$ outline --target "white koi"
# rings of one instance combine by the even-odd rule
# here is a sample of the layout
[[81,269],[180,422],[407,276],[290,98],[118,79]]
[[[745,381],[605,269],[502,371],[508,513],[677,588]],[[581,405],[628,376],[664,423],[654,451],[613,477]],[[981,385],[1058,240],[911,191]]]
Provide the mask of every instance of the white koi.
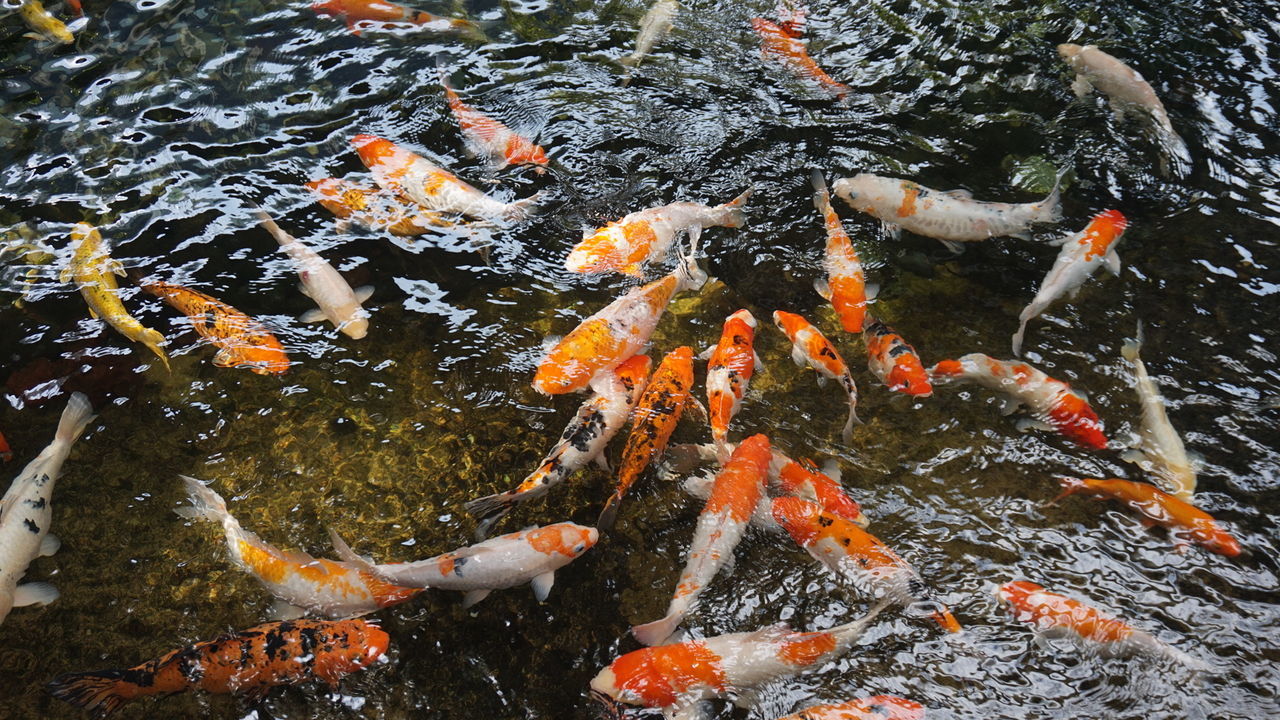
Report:
[[635,41],[636,47],[634,52],[620,61],[623,65],[636,69],[656,44],[670,32],[680,8],[679,0],[657,0],[648,10],[641,20]]
[[1159,478],[1175,497],[1194,506],[1194,493],[1197,483],[1196,463],[1189,457],[1181,438],[1168,419],[1165,403],[1154,380],[1149,376],[1139,353],[1143,337],[1141,326],[1139,324],[1136,340],[1127,341],[1122,348],[1122,355],[1135,365],[1135,382],[1142,409],[1141,428],[1137,444],[1124,453],[1121,457]]

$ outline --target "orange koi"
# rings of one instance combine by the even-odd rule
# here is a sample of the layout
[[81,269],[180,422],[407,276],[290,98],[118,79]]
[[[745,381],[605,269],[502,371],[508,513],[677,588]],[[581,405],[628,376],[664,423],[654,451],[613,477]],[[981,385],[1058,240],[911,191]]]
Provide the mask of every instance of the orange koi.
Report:
[[409,237],[455,226],[455,222],[439,213],[429,211],[414,203],[408,202],[383,191],[365,187],[337,178],[326,178],[304,184],[321,205],[342,220],[353,220],[365,228],[386,230],[397,236]]
[[49,682],[48,689],[54,697],[90,711],[94,718],[105,718],[127,703],[146,696],[174,694],[196,689],[215,694],[236,694],[259,703],[273,687],[320,681],[335,689],[342,678],[380,661],[389,647],[389,636],[378,625],[362,620],[327,621],[299,620],[261,624],[240,632],[197,643],[128,669],[64,674]]
[[[784,457],[785,461],[778,472],[777,487],[783,494],[815,502],[825,511],[863,527],[867,526],[869,522],[862,512],[859,504],[848,495],[838,481],[838,467],[831,463],[835,477],[820,471],[812,461],[807,459],[796,461]],[[781,453],[775,453],[776,460]]]
[[769,439],[764,434],[757,434],[740,443],[716,478],[709,497],[698,520],[686,563],[666,615],[657,621],[632,627],[632,632],[638,641],[647,646],[659,645],[669,638],[686,615],[692,611],[702,590],[712,581],[722,566],[730,560],[764,491],[764,487],[771,458]]
[[485,156],[499,169],[512,165],[532,164],[540,175],[544,173],[549,160],[543,148],[512,130],[504,124],[488,116],[463,102],[448,82],[445,74],[441,70],[441,81],[450,108],[464,135],[467,145],[477,155]]
[[814,202],[819,212],[823,217],[827,233],[824,267],[827,274],[827,280],[820,279],[815,282],[816,291],[833,305],[845,332],[858,333],[863,331],[869,294],[874,296],[874,285],[870,288],[866,285],[863,267],[839,218],[831,204],[828,189],[820,171],[814,169],[811,178],[815,193]]
[[597,524],[600,529],[607,530],[613,526],[622,498],[648,465],[661,457],[691,395],[693,380],[693,356],[691,347],[683,346],[672,351],[666,355],[650,379],[633,413],[633,428],[624,446],[616,490],[607,501]]
[[314,3],[311,7],[318,14],[324,16],[345,17],[347,26],[353,33],[359,35],[363,29],[384,29],[387,24],[405,23],[435,32],[447,32],[473,36],[482,34],[478,26],[467,20],[443,17],[397,4],[386,0],[326,0]]
[[780,0],[775,7],[775,14],[779,19],[777,25],[790,37],[798,39],[803,37],[807,18],[807,9],[800,0]]
[[925,716],[925,707],[914,701],[892,695],[879,695],[871,697],[861,698],[841,703],[820,705],[807,708],[795,714],[784,717],[778,720],[919,720]]
[[922,602],[932,605],[933,609],[929,616],[948,632],[959,632],[962,628],[945,605],[931,599],[923,581],[912,567],[880,540],[856,525],[814,503],[795,497],[783,497],[772,500],[773,518],[813,557],[838,575],[849,581],[861,592],[901,605]]
[[894,330],[872,316],[864,329],[863,334],[868,353],[868,367],[891,390],[922,398],[933,395],[930,378],[913,346],[909,344]]
[[857,389],[848,367],[833,344],[814,326],[798,314],[776,311],[773,315],[775,325],[793,342],[792,359],[800,367],[810,366],[817,372],[820,386],[829,378],[837,380],[848,397],[849,411],[848,418],[842,430],[842,438],[846,444],[851,441],[853,424],[860,421],[856,415]]
[[72,10],[76,17],[83,17],[84,13],[81,0],[67,0],[67,6]]
[[803,42],[794,37],[788,30],[764,18],[757,17],[752,19],[752,25],[762,42],[762,53],[767,59],[772,55],[798,77],[815,83],[839,100],[844,100],[851,91],[849,87],[835,80],[811,58]]
[[190,318],[192,328],[202,337],[220,348],[213,361],[215,367],[246,367],[258,375],[282,374],[288,371],[290,361],[280,341],[262,325],[249,316],[214,298],[192,289],[160,281],[140,281],[141,288],[184,313]]
[[1103,500],[1110,499],[1118,501],[1143,517],[1143,523],[1147,525],[1159,525],[1168,529],[1176,536],[1181,535],[1213,552],[1229,557],[1238,557],[1243,550],[1237,540],[1210,515],[1190,504],[1149,484],[1118,479],[1083,479],[1063,478],[1059,481],[1064,489],[1050,504],[1056,503],[1064,498],[1078,493],[1088,494]]
[[726,440],[729,425],[739,410],[753,372],[763,366],[753,348],[754,337],[757,321],[748,309],[740,309],[729,316],[723,325],[721,337],[711,353],[707,370],[708,411],[713,440],[720,462],[726,462],[731,452]]

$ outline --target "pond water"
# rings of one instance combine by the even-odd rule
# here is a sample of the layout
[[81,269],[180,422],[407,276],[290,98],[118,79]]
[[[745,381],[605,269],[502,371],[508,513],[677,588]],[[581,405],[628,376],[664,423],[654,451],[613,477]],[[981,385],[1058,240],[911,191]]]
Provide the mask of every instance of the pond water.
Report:
[[[1275,530],[1280,503],[1277,240],[1280,236],[1279,6],[1269,2],[810,2],[806,33],[813,58],[854,91],[844,105],[762,58],[749,19],[775,13],[771,1],[692,0],[628,85],[616,60],[630,53],[644,1],[423,4],[423,9],[479,21],[487,42],[422,32],[352,32],[301,3],[85,0],[89,23],[69,48],[34,44],[14,13],[0,19],[0,137],[7,149],[0,220],[7,243],[35,241],[56,257],[4,256],[0,427],[17,455],[3,470],[13,475],[50,440],[68,391],[86,391],[101,414],[74,450],[52,500],[61,552],[33,563],[26,579],[55,583],[63,595],[47,608],[17,608],[0,627],[0,717],[83,717],[43,689],[58,673],[130,666],[183,645],[268,620],[272,597],[229,563],[217,528],[180,519],[181,472],[212,482],[241,523],[275,545],[330,556],[328,526],[382,561],[417,559],[470,543],[474,523],[461,504],[518,483],[555,441],[582,396],[541,397],[528,385],[548,336],[562,335],[635,282],[617,275],[586,279],[563,270],[563,258],[585,228],[676,199],[721,203],[754,184],[747,228],[707,230],[703,265],[717,281],[676,301],[653,337],[653,359],[678,345],[710,346],[729,312],[747,306],[763,321],[755,344],[763,360],[732,434],[764,432],[792,455],[837,458],[875,533],[918,568],[967,630],[956,636],[890,611],[844,659],[767,688],[750,711],[713,702],[713,717],[774,718],[816,703],[890,692],[918,700],[934,718],[1259,718],[1280,716],[1280,601]],[[881,294],[874,308],[931,363],[975,351],[1009,358],[1009,336],[1058,251],[1046,244],[1110,207],[1130,217],[1119,278],[1102,273],[1030,326],[1027,358],[1085,393],[1116,441],[1137,429],[1139,406],[1120,344],[1145,322],[1144,357],[1189,448],[1204,457],[1197,502],[1232,529],[1249,553],[1235,560],[1175,545],[1119,507],[1077,497],[1047,509],[1061,475],[1145,479],[1117,450],[1086,451],[1049,432],[1019,432],[984,389],[946,387],[923,401],[888,392],[865,368],[862,340],[842,333],[811,283],[821,274],[823,235],[807,177],[813,167],[833,178],[869,171],[1012,203],[1042,198],[1057,171],[1067,170],[1063,223],[1037,228],[1034,241],[994,238],[953,255],[933,239],[884,236],[876,221],[835,202]],[[632,492],[611,535],[560,574],[544,605],[526,587],[497,592],[468,612],[453,593],[436,593],[376,614],[393,638],[390,662],[345,680],[337,692],[309,686],[272,693],[257,718],[591,718],[601,711],[586,695],[588,681],[617,655],[637,648],[627,628],[662,615],[701,506],[650,472]],[[362,131],[403,143],[478,183],[492,174],[467,154],[440,91],[439,66],[468,101],[539,141],[556,161],[554,173],[503,171],[491,191],[507,200],[545,190],[544,211],[531,223],[488,233],[484,256],[466,235],[403,241],[360,229],[340,234],[301,183],[366,172],[348,141]],[[73,223],[94,222],[129,270],[203,290],[268,323],[297,363],[283,378],[220,368],[178,314],[123,279],[125,305],[168,337],[174,371],[89,316],[74,286],[58,283]],[[782,621],[807,630],[852,620],[866,608],[786,537],[751,531],[687,625],[696,636],[743,631]],[[1043,648],[990,597],[994,584],[1027,578],[1115,613],[1219,669],[1206,677],[1140,658],[1105,658],[1061,644]],[[1195,162],[1185,179],[1161,175],[1156,147],[1136,122],[1116,119],[1098,96],[1077,100],[1055,44],[1095,43],[1141,70],[1163,99]],[[311,307],[287,261],[252,216],[256,202],[359,285],[374,285],[371,332],[359,341],[295,318]],[[776,308],[814,318],[848,357],[863,396],[852,444],[840,442],[845,399],[790,363],[788,343],[767,321]],[[592,525],[613,479],[595,467],[504,521],[506,530],[567,519]],[[119,717],[254,717],[232,698],[191,694],[124,707]],[[707,427],[686,419],[672,442],[706,442]]]

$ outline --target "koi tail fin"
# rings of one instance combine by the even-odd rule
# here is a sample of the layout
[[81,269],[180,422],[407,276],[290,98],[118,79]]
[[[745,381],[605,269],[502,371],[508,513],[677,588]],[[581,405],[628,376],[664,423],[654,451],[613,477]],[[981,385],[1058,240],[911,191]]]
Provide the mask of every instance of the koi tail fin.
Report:
[[275,238],[279,245],[284,246],[296,242],[296,239],[281,229],[267,213],[260,208],[255,207],[255,213],[259,219],[259,224]]
[[189,476],[180,475],[189,494],[190,506],[176,509],[175,513],[188,519],[203,520],[220,524],[226,524],[228,520],[235,523],[227,508],[224,500],[219,494],[208,487],[201,481]]
[[1020,317],[1020,322],[1019,327],[1012,337],[1012,353],[1014,357],[1020,357],[1021,348],[1024,340],[1025,334],[1030,317]]
[[510,203],[506,207],[503,213],[503,219],[512,222],[523,222],[528,220],[539,211],[537,204],[543,199],[544,191],[539,191],[530,197]]
[[950,611],[945,605],[938,603],[938,608],[930,616],[938,625],[948,632],[953,633],[958,633],[962,631],[962,627]]
[[1083,479],[1062,477],[1059,481],[1063,489],[1061,493],[1044,505],[1047,507],[1054,506],[1062,500],[1069,496],[1086,490],[1086,484]]
[[1134,363],[1138,362],[1140,349],[1143,342],[1144,335],[1141,321],[1139,321],[1137,326],[1136,337],[1135,339],[1126,340],[1121,349],[1122,356],[1127,360]]
[[505,492],[470,500],[464,506],[468,513],[478,518],[476,533],[477,540],[483,540],[488,534],[490,529],[516,506],[520,500],[517,493]]
[[679,625],[685,616],[685,612],[677,610],[656,621],[641,625],[633,626],[631,630],[633,636],[643,645],[652,647],[664,644],[676,631]]
[[94,719],[105,718],[138,696],[138,685],[125,679],[125,672],[116,670],[94,672],[72,673],[59,676],[47,684],[47,689],[53,697],[90,711]]
[[678,292],[682,290],[698,290],[708,281],[709,277],[698,265],[696,259],[701,231],[701,227],[695,225],[689,230],[690,248],[688,254],[682,254],[679,261],[679,265],[676,271],[679,281]]
[[1167,176],[1183,178],[1190,174],[1191,166],[1191,156],[1183,139],[1170,127],[1161,122],[1156,128],[1156,140],[1160,148],[1160,165],[1162,173]]
[[858,639],[880,612],[895,602],[892,597],[887,596],[874,605],[864,616],[853,622],[831,628],[827,632],[838,637],[842,645],[854,642]]
[[743,208],[755,190],[754,186],[748,188],[738,196],[729,202],[717,207],[717,222],[721,227],[738,228],[743,227],[747,221]]
[[56,440],[69,445],[77,440],[91,421],[96,417],[88,400],[84,394],[77,392],[71,395],[60,419],[55,436]]
[[1047,197],[1039,205],[1039,211],[1035,221],[1048,224],[1060,222],[1062,218],[1061,205],[1061,186],[1063,180],[1070,168],[1063,170],[1057,175],[1053,186]]
[[814,169],[811,174],[811,183],[815,192],[814,199],[814,203],[819,212],[824,218],[833,212],[833,209],[830,202],[830,195],[829,190],[824,178],[822,171]]
[[611,530],[616,521],[618,510],[623,496],[621,492],[616,492],[608,498],[598,518],[597,525],[598,531],[603,532]]
[[851,443],[854,423],[861,424],[862,422],[858,417],[856,413],[857,402],[856,395],[851,394],[849,400],[849,411],[847,420],[842,430],[842,440],[847,445]]

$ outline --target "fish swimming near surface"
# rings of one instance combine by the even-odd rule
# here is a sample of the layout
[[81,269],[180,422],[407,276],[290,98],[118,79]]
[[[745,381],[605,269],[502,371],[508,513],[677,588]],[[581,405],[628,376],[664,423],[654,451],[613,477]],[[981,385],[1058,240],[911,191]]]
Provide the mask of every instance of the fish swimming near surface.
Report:
[[166,369],[170,369],[168,357],[162,348],[166,343],[164,336],[157,331],[146,327],[128,313],[119,297],[115,275],[126,276],[126,271],[119,262],[110,256],[99,231],[88,223],[79,223],[71,231],[71,240],[75,248],[68,267],[60,273],[61,282],[74,282],[88,305],[91,316],[105,322],[126,338],[141,343],[153,351],[162,361]]
[[463,102],[449,83],[443,69],[440,77],[449,107],[463,134],[466,144],[473,154],[487,158],[496,170],[512,165],[533,165],[539,174],[544,173],[549,161],[544,149],[505,125]]
[[778,17],[777,25],[789,36],[795,38],[803,38],[807,20],[807,10],[802,0],[779,0],[775,6],[774,14]]
[[834,181],[833,191],[855,209],[880,219],[890,234],[895,235],[902,229],[939,240],[956,254],[962,250],[962,243],[982,241],[990,237],[1011,236],[1029,238],[1030,226],[1041,223],[1056,223],[1061,219],[1060,194],[1058,182],[1043,201],[1018,204],[977,201],[966,190],[937,191],[910,181],[864,173]]
[[591,697],[609,707],[615,717],[619,715],[619,706],[632,705],[661,710],[666,718],[692,720],[705,717],[700,707],[704,700],[731,699],[744,706],[752,705],[758,689],[780,679],[818,668],[849,650],[871,624],[882,607],[878,605],[857,621],[822,631],[796,632],[782,623],[751,632],[727,634],[656,647],[643,648],[620,656],[590,681]]
[[975,383],[1002,394],[1002,413],[1006,415],[1013,413],[1022,405],[1027,406],[1035,420],[1031,425],[1042,425],[1047,429],[1055,430],[1080,445],[1094,449],[1105,449],[1108,443],[1102,424],[1086,399],[1071,388],[1067,383],[1054,379],[1025,362],[1001,361],[981,353],[970,353],[956,360],[943,360],[930,369],[929,374],[934,385],[955,381]]
[[1085,603],[1047,590],[1037,584],[1026,581],[1014,581],[993,589],[998,601],[1012,612],[1018,620],[1033,624],[1042,638],[1068,637],[1107,656],[1124,656],[1140,654],[1169,659],[1196,670],[1210,670],[1205,663],[1178,650],[1151,635]]
[[864,328],[867,302],[875,295],[875,285],[868,287],[861,262],[830,201],[829,193],[821,171],[814,170],[811,179],[815,192],[814,203],[823,219],[827,234],[826,245],[823,265],[827,278],[815,281],[815,288],[819,294],[830,302],[840,320],[842,328],[847,332],[860,333]]
[[856,415],[857,399],[857,389],[848,366],[834,346],[819,330],[800,315],[776,310],[773,315],[774,323],[792,342],[792,359],[800,367],[812,367],[818,374],[819,385],[824,384],[826,379],[835,379],[847,395],[849,408],[848,418],[842,429],[842,441],[847,444],[851,441],[854,422],[861,422]]
[[691,244],[697,246],[702,230],[707,227],[742,228],[747,220],[742,209],[754,189],[748,189],[731,201],[717,206],[709,206],[694,202],[679,202],[635,212],[597,229],[584,232],[582,240],[571,250],[564,265],[570,272],[587,273],[617,272],[640,277],[645,264],[665,257],[679,233],[688,232]]
[[319,203],[342,221],[351,220],[366,228],[374,230],[385,230],[400,237],[409,237],[454,228],[458,224],[446,215],[428,210],[409,200],[397,197],[385,191],[364,187],[348,181],[336,178],[326,178],[305,184]]
[[826,510],[815,503],[795,497],[783,497],[772,500],[772,513],[775,520],[816,560],[853,585],[859,592],[903,606],[927,606],[924,612],[941,627],[949,632],[960,632],[962,628],[946,606],[932,598],[925,584],[916,571],[884,543],[857,525]]
[[1063,491],[1052,503],[1074,494],[1086,494],[1102,499],[1116,500],[1142,516],[1145,526],[1158,525],[1165,527],[1179,541],[1187,540],[1226,557],[1238,557],[1242,551],[1239,542],[1210,515],[1176,496],[1164,492],[1150,484],[1119,479],[1091,479],[1061,478]]
[[246,367],[256,374],[284,374],[290,365],[286,352],[277,338],[258,322],[236,309],[212,297],[192,289],[160,281],[144,280],[139,283],[143,290],[160,298],[189,317],[194,330],[202,337],[220,348],[213,361],[215,367]]
[[1115,249],[1128,224],[1124,215],[1116,210],[1106,210],[1094,216],[1084,230],[1067,236],[1058,241],[1062,248],[1052,268],[1045,277],[1034,299],[1019,315],[1020,327],[1011,340],[1014,357],[1019,356],[1028,321],[1039,315],[1056,300],[1065,294],[1075,295],[1079,289],[1100,266],[1105,267],[1114,275],[1118,275],[1121,268],[1121,261]]
[[290,607],[280,607],[281,614],[317,613],[332,618],[344,618],[365,614],[406,601],[420,593],[422,588],[397,586],[367,571],[362,565],[313,557],[300,551],[284,551],[271,546],[243,527],[228,511],[222,497],[198,480],[181,475],[192,504],[177,511],[181,516],[220,524],[224,531],[229,555],[233,564],[255,576],[271,594]]
[[915,349],[893,329],[876,318],[869,316],[869,321],[864,328],[863,335],[868,353],[868,367],[890,390],[917,397],[930,397],[933,389],[927,372]]
[[654,46],[668,34],[674,25],[674,21],[680,10],[679,0],[656,0],[641,19],[635,42],[636,49],[629,55],[620,60],[621,64],[633,69],[638,67]]
[[554,573],[593,547],[599,538],[597,529],[568,522],[563,522],[541,527],[536,527],[497,537],[421,561],[381,564],[377,565],[355,554],[335,532],[329,531],[337,554],[348,562],[361,565],[366,571],[397,585],[464,592],[463,607],[467,608],[481,601],[493,591],[530,583],[539,602],[545,601],[554,583]]
[[355,135],[351,142],[379,186],[394,194],[403,194],[429,210],[444,213],[453,213],[485,220],[524,221],[531,215],[540,195],[509,203],[496,200],[424,158],[387,140],[368,134]]
[[675,349],[665,356],[649,380],[632,414],[632,429],[625,443],[619,468],[617,488],[607,501],[597,524],[601,530],[608,530],[614,525],[619,505],[628,490],[647,467],[661,457],[686,405],[690,401],[693,383],[693,355],[691,347],[684,346]]
[[23,0],[18,8],[18,13],[21,18],[33,31],[24,35],[34,40],[41,40],[61,44],[71,44],[76,40],[67,25],[47,11],[39,0]]
[[706,504],[698,519],[693,538],[689,547],[688,558],[666,615],[657,621],[632,627],[632,633],[640,643],[650,646],[660,645],[670,637],[688,613],[692,611],[702,590],[711,582],[722,567],[730,561],[758,503],[763,494],[771,457],[769,440],[764,434],[757,434],[740,443],[717,476]]
[[597,377],[617,367],[620,363],[642,351],[674,296],[679,292],[701,288],[708,277],[697,265],[691,251],[672,274],[631,290],[580,323],[577,327],[554,344],[539,363],[532,384],[534,390],[549,395],[564,394],[585,388]]
[[288,255],[301,281],[300,290],[315,302],[319,308],[309,310],[300,316],[300,320],[307,323],[328,320],[342,333],[354,339],[362,339],[368,334],[368,312],[360,305],[372,295],[373,288],[369,286],[353,289],[335,268],[309,247],[284,231],[264,212],[258,211],[259,222],[279,243],[281,251]]
[[74,443],[94,418],[90,404],[83,394],[73,392],[62,414],[53,441],[17,475],[0,501],[0,624],[13,608],[34,605],[46,605],[57,599],[59,592],[49,583],[32,583],[18,584],[35,558],[54,554],[60,546],[59,538],[49,533],[52,517],[51,497],[62,467]]
[[1174,129],[1164,106],[1149,83],[1136,71],[1118,59],[1093,45],[1066,44],[1057,45],[1058,53],[1077,74],[1071,86],[1076,95],[1083,98],[1096,88],[1107,95],[1113,111],[1119,116],[1131,111],[1150,121],[1162,153],[1162,164],[1167,174],[1171,169],[1184,176],[1189,170],[1191,158],[1185,142]]
[[845,100],[852,91],[848,86],[837,81],[818,65],[809,54],[805,44],[785,28],[764,18],[756,17],[751,22],[762,43],[762,54],[767,59],[775,59],[798,77],[815,84],[839,100]]
[[1174,496],[1187,503],[1194,504],[1194,493],[1197,483],[1197,462],[1189,456],[1179,434],[1168,419],[1164,400],[1139,355],[1143,338],[1142,327],[1139,323],[1136,340],[1126,341],[1122,348],[1122,355],[1135,365],[1135,383],[1142,410],[1141,425],[1137,444],[1123,453],[1122,458],[1137,465],[1158,478]]
[[394,3],[387,0],[325,0],[313,3],[311,7],[317,14],[345,18],[348,29],[358,36],[365,29],[375,29],[395,24],[406,24],[434,32],[455,34],[477,40],[487,39],[475,23],[462,19],[443,17]]
[[751,378],[756,370],[762,368],[762,364],[753,347],[757,321],[748,309],[734,311],[724,322],[721,337],[709,356],[706,379],[708,398],[708,413],[712,436],[720,463],[727,461],[732,450],[727,446],[728,427],[739,410]]
[[607,467],[603,453],[608,443],[625,424],[646,386],[651,363],[646,355],[635,355],[610,372],[608,381],[597,381],[595,394],[581,405],[573,420],[566,427],[559,442],[544,457],[536,469],[513,490],[475,499],[466,503],[466,510],[478,519],[477,538],[483,538],[494,524],[518,505],[541,497],[590,462],[595,461]]
[[879,695],[855,699],[840,703],[813,706],[777,720],[920,720],[925,717],[925,707],[915,701],[891,695]]
[[252,703],[261,702],[273,687],[319,681],[335,689],[342,678],[382,660],[389,646],[389,636],[378,625],[362,620],[326,621],[300,619],[262,624],[208,641],[199,642],[128,669],[63,674],[47,685],[52,696],[90,711],[95,719],[108,717],[125,704],[146,696],[166,696],[195,689],[215,694],[237,694]]

